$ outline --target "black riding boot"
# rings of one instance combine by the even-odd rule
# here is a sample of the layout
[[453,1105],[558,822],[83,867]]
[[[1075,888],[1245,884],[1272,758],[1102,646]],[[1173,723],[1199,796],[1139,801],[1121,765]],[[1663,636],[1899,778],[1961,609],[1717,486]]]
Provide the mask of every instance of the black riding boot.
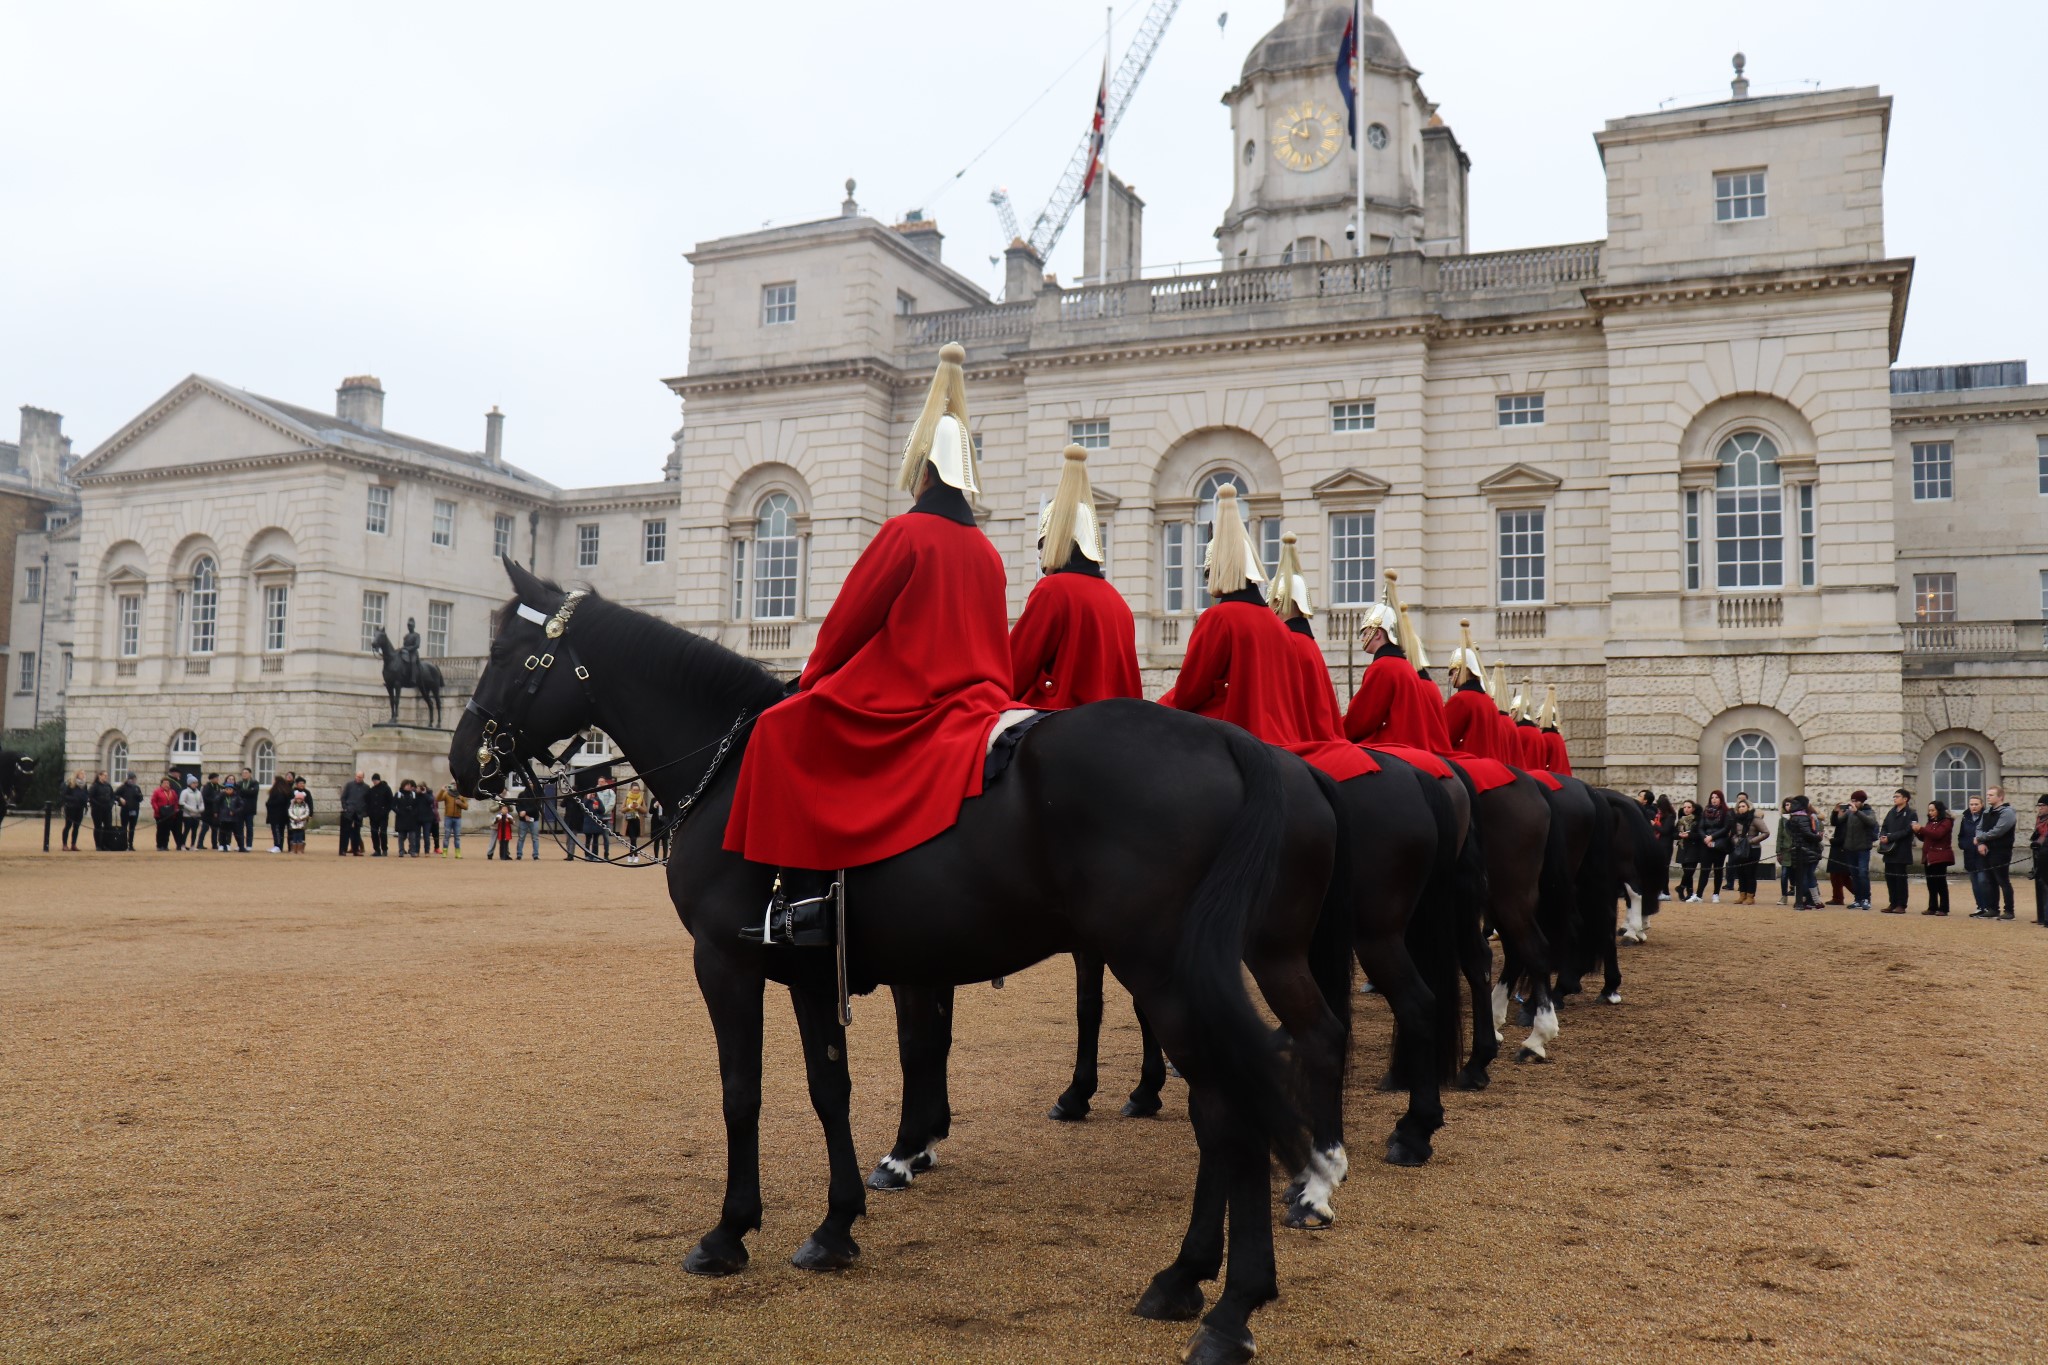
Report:
[[741,940],[773,946],[828,947],[835,943],[839,896],[843,894],[843,881],[828,873],[802,869],[778,869],[762,923],[741,928]]

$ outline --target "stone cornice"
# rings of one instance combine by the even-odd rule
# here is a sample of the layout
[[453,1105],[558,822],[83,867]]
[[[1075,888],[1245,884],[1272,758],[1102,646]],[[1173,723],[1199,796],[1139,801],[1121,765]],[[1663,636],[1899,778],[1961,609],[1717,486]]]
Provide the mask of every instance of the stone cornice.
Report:
[[1906,410],[1893,409],[1892,424],[1895,429],[1921,429],[1996,422],[2035,422],[2048,421],[2048,401],[2036,400],[2014,403],[1981,402],[1965,407]]
[[381,474],[400,472],[421,482],[485,494],[516,505],[545,510],[557,505],[547,493],[533,490],[509,489],[485,480],[466,478],[455,472],[362,454],[345,448],[325,446],[226,459],[203,464],[128,470],[89,475],[80,482],[94,488],[191,479],[212,475],[294,467],[311,464],[334,464]]
[[1788,270],[1594,286],[1583,291],[1588,305],[1603,313],[1625,309],[1709,304],[1741,299],[1849,289],[1886,289],[1893,297],[1889,356],[1897,361],[1915,263],[1913,258],[1895,258],[1875,262],[1797,268]]
[[687,375],[664,379],[663,383],[682,399],[706,394],[836,383],[866,383],[893,386],[907,381],[903,370],[872,358],[858,358],[767,367],[697,376]]

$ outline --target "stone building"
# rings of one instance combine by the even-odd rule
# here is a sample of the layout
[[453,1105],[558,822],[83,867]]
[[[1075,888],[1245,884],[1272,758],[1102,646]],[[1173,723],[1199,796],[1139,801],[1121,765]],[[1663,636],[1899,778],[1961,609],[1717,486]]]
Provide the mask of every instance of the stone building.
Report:
[[[1883,175],[1892,101],[1873,87],[1751,98],[1739,68],[1728,101],[1614,119],[1594,135],[1608,186],[1603,240],[1468,255],[1467,159],[1384,20],[1368,16],[1358,125],[1365,140],[1366,222],[1357,222],[1357,166],[1333,69],[1349,3],[1291,0],[1231,90],[1233,193],[1218,230],[1219,270],[1157,279],[1111,267],[1106,282],[1061,289],[1023,242],[1012,244],[1000,302],[943,263],[936,225],[872,220],[849,198],[837,218],[718,239],[696,246],[682,435],[681,507],[676,546],[678,619],[753,655],[795,667],[852,561],[883,520],[908,504],[892,485],[899,452],[941,343],[965,344],[987,529],[1010,565],[1013,612],[1035,578],[1035,518],[1069,439],[1089,447],[1114,579],[1136,611],[1148,686],[1162,688],[1202,607],[1201,554],[1217,488],[1236,484],[1270,561],[1283,527],[1298,531],[1339,687],[1355,676],[1344,611],[1370,601],[1383,569],[1401,570],[1429,645],[1448,650],[1463,616],[1514,677],[1558,684],[1576,764],[1611,785],[1837,797],[1853,787],[1957,791],[1968,781],[2048,784],[2047,667],[2031,592],[2048,584],[2048,416],[2039,387],[1957,388],[1894,372],[1914,264],[1885,250]],[[1921,497],[1936,463],[1954,470],[1953,492]]]
[[27,729],[61,716],[74,664],[75,605],[78,580],[78,501],[69,477],[72,461],[69,438],[63,435],[61,414],[24,405],[17,443],[0,442],[0,603],[0,729]]
[[[677,495],[674,481],[563,491],[505,460],[503,414],[486,415],[481,449],[467,451],[388,430],[381,384],[368,376],[343,381],[332,413],[263,397],[196,375],[185,379],[75,465],[79,505],[76,664],[67,706],[67,763],[73,767],[127,766],[148,777],[166,770],[300,770],[329,792],[359,764],[425,780],[445,776],[446,734],[388,727],[380,658],[369,647],[380,628],[395,645],[415,620],[425,656],[445,673],[447,706],[459,709],[489,647],[490,615],[509,595],[499,556],[509,554],[559,578],[596,580],[619,601],[665,611],[675,596],[668,537]],[[409,693],[401,720],[423,719]]]

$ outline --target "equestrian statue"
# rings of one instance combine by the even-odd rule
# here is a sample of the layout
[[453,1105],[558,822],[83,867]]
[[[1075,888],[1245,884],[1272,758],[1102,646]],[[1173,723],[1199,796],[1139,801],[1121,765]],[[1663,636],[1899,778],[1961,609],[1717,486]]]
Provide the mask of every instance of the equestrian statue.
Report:
[[383,681],[390,707],[390,723],[399,724],[400,693],[409,686],[418,692],[430,727],[439,728],[441,723],[441,700],[443,677],[437,665],[420,657],[420,638],[413,619],[409,617],[402,647],[394,648],[381,626],[373,639],[373,646],[382,660]]

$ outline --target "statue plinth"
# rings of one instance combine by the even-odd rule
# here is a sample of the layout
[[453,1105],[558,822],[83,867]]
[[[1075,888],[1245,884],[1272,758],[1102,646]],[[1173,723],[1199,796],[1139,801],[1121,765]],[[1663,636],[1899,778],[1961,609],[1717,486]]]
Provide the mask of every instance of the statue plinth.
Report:
[[355,740],[354,768],[366,774],[379,772],[394,789],[406,778],[428,783],[437,791],[452,778],[448,762],[452,732],[425,726],[378,721],[365,729]]

